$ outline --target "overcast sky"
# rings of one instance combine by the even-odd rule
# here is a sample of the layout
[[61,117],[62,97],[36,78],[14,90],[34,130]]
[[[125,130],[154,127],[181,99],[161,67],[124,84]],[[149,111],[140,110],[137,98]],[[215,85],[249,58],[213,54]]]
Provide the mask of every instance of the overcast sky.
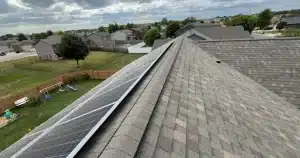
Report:
[[241,13],[247,14],[259,12],[265,8],[270,8],[274,10],[293,9],[300,9],[300,4],[299,0],[0,0],[0,34],[13,33],[17,33],[21,32],[25,33],[42,32],[50,29],[54,31],[87,28],[96,28],[101,25],[105,26],[109,23],[116,22],[123,24],[128,22],[139,23],[147,23],[160,20],[164,17],[175,20],[182,19],[188,16],[193,16],[199,18],[206,18],[218,16],[231,15]]

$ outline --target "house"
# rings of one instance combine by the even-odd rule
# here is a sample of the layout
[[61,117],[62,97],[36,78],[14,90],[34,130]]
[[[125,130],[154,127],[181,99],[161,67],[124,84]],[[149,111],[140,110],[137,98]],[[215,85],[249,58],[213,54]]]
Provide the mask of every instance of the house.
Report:
[[187,31],[191,34],[190,37],[192,39],[205,40],[209,40],[228,39],[251,39],[252,37],[248,31],[245,31],[243,27],[241,26],[230,26],[226,27],[197,27],[189,31]]
[[94,33],[86,37],[88,38],[85,39],[89,40],[90,46],[91,47],[102,47],[110,45],[112,45],[111,36],[109,33],[105,32],[97,32],[99,33]]
[[292,29],[300,29],[300,15],[296,16],[292,16],[286,17],[281,18],[281,21],[287,22],[287,28]]
[[59,58],[59,51],[58,46],[61,42],[62,36],[60,35],[53,35],[51,36],[50,36],[45,39],[40,40],[35,46],[36,51],[40,59],[51,60],[58,60]]
[[55,157],[66,157],[133,158],[143,157],[150,158],[181,157],[187,158],[196,157],[220,157],[224,158],[245,157],[274,157],[295,158],[299,157],[300,147],[300,111],[297,107],[300,101],[299,63],[300,39],[292,38],[260,39],[193,40],[186,37],[190,36],[188,32],[165,44],[131,63],[120,70],[69,106],[2,152],[0,157],[20,157],[24,158]]
[[180,30],[176,31],[175,34],[177,37],[185,33],[185,32],[190,30],[196,27],[204,28],[217,27],[221,27],[221,25],[219,24],[203,23],[197,22],[191,22],[193,23],[189,23],[181,27]]
[[141,40],[142,38],[141,31],[138,29],[132,28],[134,29],[131,29],[119,30],[111,34],[111,39],[114,40],[118,40],[122,41],[127,40]]
[[0,43],[0,52],[7,52],[5,53],[9,52],[13,52],[14,51],[13,46],[14,43],[18,43],[18,41],[16,40],[1,40]]
[[24,51],[27,52],[32,51],[32,50],[34,47],[34,45],[36,42],[32,40],[22,40],[24,41],[12,43],[11,46],[14,50],[16,52],[20,52]]

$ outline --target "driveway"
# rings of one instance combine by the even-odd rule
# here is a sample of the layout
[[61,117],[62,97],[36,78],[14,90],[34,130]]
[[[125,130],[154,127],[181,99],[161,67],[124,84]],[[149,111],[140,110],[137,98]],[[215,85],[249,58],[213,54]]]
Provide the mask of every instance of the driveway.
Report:
[[0,62],[9,61],[19,59],[26,57],[32,56],[36,56],[38,55],[34,52],[30,52],[26,53],[8,53],[4,56],[0,56]]

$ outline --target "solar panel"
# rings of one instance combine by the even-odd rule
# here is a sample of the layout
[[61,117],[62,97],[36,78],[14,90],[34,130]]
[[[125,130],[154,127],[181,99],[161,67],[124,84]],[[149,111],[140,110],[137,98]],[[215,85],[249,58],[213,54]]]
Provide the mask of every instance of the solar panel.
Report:
[[23,153],[20,157],[25,158],[33,158],[50,157],[56,155],[63,156],[61,155],[67,156],[76,146],[83,138],[95,125],[106,113],[112,106],[99,110],[82,117],[58,126],[42,138]]
[[[18,142],[0,154],[0,156],[16,154],[12,157],[40,157],[73,157],[100,126],[121,102],[151,67],[156,61],[171,44],[169,43],[151,53],[140,58],[125,67],[103,82],[85,95],[80,98],[62,111],[28,134]],[[17,150],[12,149],[13,146],[17,146]]]

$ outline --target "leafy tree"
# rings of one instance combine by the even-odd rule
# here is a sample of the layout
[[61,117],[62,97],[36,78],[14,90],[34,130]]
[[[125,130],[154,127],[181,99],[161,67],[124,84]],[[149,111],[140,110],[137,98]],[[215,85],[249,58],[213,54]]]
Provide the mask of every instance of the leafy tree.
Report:
[[163,25],[167,25],[168,23],[168,21],[166,17],[164,17],[161,21],[162,26]]
[[33,33],[32,35],[32,39],[42,39],[41,34],[39,33]]
[[27,38],[23,33],[19,33],[17,36],[18,41],[28,40],[27,39]]
[[48,37],[48,34],[43,32],[41,34],[40,32],[41,38],[42,39],[44,39]]
[[53,32],[50,30],[49,29],[46,33],[48,37],[49,36],[53,35]]
[[111,33],[115,32],[119,30],[119,26],[116,22],[115,24],[109,24],[108,28],[108,32]]
[[61,44],[59,45],[60,55],[66,59],[72,59],[76,60],[77,66],[78,68],[79,66],[78,60],[84,60],[89,53],[89,51],[88,47],[80,37],[76,35],[72,34],[65,34],[62,38]]
[[57,30],[56,35],[64,35],[64,32],[62,31],[58,31]]
[[106,32],[105,28],[102,26],[101,25],[98,29],[99,32]]
[[136,27],[135,24],[131,23],[127,23],[126,26],[127,29],[130,29]]
[[201,19],[200,23],[204,23],[203,19],[202,21]]
[[273,16],[273,14],[271,10],[269,9],[265,9],[265,10],[258,14],[258,21],[257,23],[260,28],[263,29],[267,26],[269,25],[270,21]]
[[159,22],[156,22],[152,25],[155,27],[160,31],[161,30],[161,26]]
[[282,21],[278,23],[276,28],[280,30],[285,28],[286,26],[287,28],[287,23],[288,22]]
[[187,18],[181,22],[183,23],[181,24],[185,25],[192,22],[196,22],[196,18],[194,17],[189,17]]
[[6,34],[5,36],[8,38],[13,38],[15,36],[12,34]]
[[125,28],[125,26],[124,25],[120,25],[119,28],[119,30],[124,30]]
[[175,32],[180,29],[180,26],[178,22],[170,22],[167,27],[166,30],[166,36],[169,37],[174,37],[175,36]]
[[156,28],[152,29],[151,29],[147,31],[144,37],[144,42],[147,44],[145,45],[152,46],[155,40],[160,38],[161,36],[159,30]]
[[248,31],[251,35],[252,32],[255,28],[256,27],[258,18],[257,17],[252,15],[253,16],[249,15],[251,16],[246,16],[245,18],[246,20],[244,24],[243,23],[244,30]]
[[246,15],[238,14],[240,15],[236,15],[231,18],[231,20],[228,18],[223,21],[223,24],[227,26],[239,26],[239,25],[243,26],[244,30],[248,31],[249,33],[253,33],[252,32],[256,26],[257,24],[257,17],[253,15]]

